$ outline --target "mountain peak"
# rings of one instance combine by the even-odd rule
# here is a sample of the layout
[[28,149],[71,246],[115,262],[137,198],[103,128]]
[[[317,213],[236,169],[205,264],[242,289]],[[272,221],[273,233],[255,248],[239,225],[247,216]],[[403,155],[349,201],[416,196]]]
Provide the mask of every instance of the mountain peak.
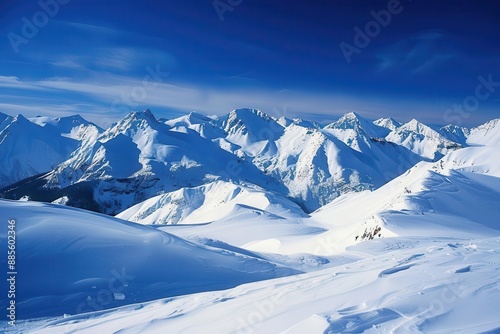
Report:
[[278,138],[283,134],[284,126],[280,124],[273,118],[258,109],[252,109],[246,108],[244,109],[237,109],[232,111],[220,119],[222,122],[221,127],[224,132],[228,135],[227,139],[233,143],[242,146],[248,145],[252,143],[263,141],[265,139],[273,141]]
[[338,121],[332,123],[326,126],[325,129],[348,130],[353,130],[359,133],[363,133],[369,137],[381,137],[381,127],[370,122],[354,112],[349,112],[341,117]]
[[87,123],[87,122],[80,114],[76,114],[74,115],[62,117],[57,118],[57,120],[61,120],[65,119],[69,120],[83,123]]
[[401,124],[391,117],[386,117],[388,118],[380,118],[373,122],[373,124],[387,129],[392,131],[400,127],[402,125]]
[[263,122],[267,122],[274,121],[270,116],[266,114],[262,111],[258,109],[244,108],[239,109],[235,109],[225,116],[225,132],[231,132],[234,128],[238,128],[242,127],[245,128],[256,129],[260,128],[264,126]]
[[75,114],[75,115],[68,116],[56,118],[56,121],[58,125],[63,127],[68,126],[86,125],[93,124],[85,119],[80,115],[79,114]]
[[150,110],[151,109],[147,109],[143,111],[132,111],[123,119],[126,120],[141,120],[152,121],[157,122],[156,118]]
[[32,124],[29,120],[22,115],[20,113],[13,118],[12,123],[14,123],[18,124],[23,125],[23,124],[28,126]]
[[197,124],[203,122],[208,122],[212,120],[206,116],[195,111],[191,111],[188,115],[187,117],[191,124]]
[[260,109],[246,108],[240,108],[238,109],[232,110],[230,114],[234,115],[235,117],[242,118],[246,118],[250,115],[254,115],[269,121],[270,117],[270,116],[265,113],[261,110]]
[[343,115],[342,118],[351,119],[358,119],[362,117],[358,114],[352,111],[350,112],[349,112]]
[[401,128],[405,130],[409,130],[414,131],[420,133],[424,131],[431,130],[433,130],[431,128],[415,119],[413,119],[408,122],[402,125]]
[[489,121],[474,128],[475,129],[491,129],[496,127],[500,125],[500,118],[498,118]]
[[167,126],[164,124],[159,122],[152,113],[149,109],[142,111],[133,111],[131,112],[121,120],[110,128],[109,128],[102,134],[105,138],[110,136],[112,137],[119,133],[123,133],[133,131],[129,133],[136,133],[138,129],[143,129],[148,128],[157,129],[161,126]]
[[330,129],[356,129],[360,128],[360,124],[359,119],[357,114],[353,112],[348,112],[350,113],[345,114],[336,121],[326,126],[325,128]]

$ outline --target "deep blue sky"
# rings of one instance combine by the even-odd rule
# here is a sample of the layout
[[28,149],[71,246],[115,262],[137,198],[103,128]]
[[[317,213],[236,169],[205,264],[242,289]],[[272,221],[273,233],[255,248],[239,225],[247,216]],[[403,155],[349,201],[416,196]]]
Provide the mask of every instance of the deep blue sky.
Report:
[[[223,114],[240,107],[260,108],[270,114],[310,119],[326,123],[349,111],[355,111],[370,119],[388,115],[404,122],[416,118],[430,124],[452,123],[472,126],[500,116],[500,5],[499,1],[463,0],[438,1],[412,0],[383,0],[292,1],[278,0],[220,0],[219,4],[238,4],[219,16],[212,0],[149,0],[137,1],[115,0],[64,0],[53,17],[45,16],[37,1],[3,0],[0,4],[0,111],[10,114],[62,116],[77,113],[102,125],[122,117],[128,110],[149,108],[159,117],[173,117],[194,110],[207,114]],[[385,10],[392,5],[396,6],[388,24],[373,33],[368,45],[359,49],[348,64],[340,48],[342,42],[355,46],[355,27],[365,30],[366,24],[374,20],[370,12]],[[481,100],[475,98],[479,76],[499,83],[498,87],[480,88]],[[23,26],[36,20],[40,26],[35,36],[23,34]],[[156,69],[160,71],[159,82],[149,80],[144,87],[143,79]],[[470,103],[468,113],[453,111],[453,104]]]

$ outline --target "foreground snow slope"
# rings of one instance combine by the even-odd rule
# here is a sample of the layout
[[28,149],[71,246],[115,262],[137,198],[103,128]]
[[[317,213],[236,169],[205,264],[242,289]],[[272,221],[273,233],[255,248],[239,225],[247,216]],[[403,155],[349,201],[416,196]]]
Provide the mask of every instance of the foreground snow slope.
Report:
[[[17,296],[18,318],[30,318],[47,315],[73,314],[165,297],[201,291],[224,289],[248,282],[272,278],[297,273],[297,271],[277,266],[263,260],[213,248],[209,249],[189,242],[159,230],[85,211],[56,205],[27,202],[0,201],[0,211],[5,219],[15,219],[17,232]],[[2,252],[6,254],[6,229],[2,229],[0,240]],[[7,294],[0,296],[2,306],[6,301]]]
[[128,306],[114,310],[64,318],[47,319],[22,325],[26,332],[39,333],[217,333],[309,333],[413,333],[417,332],[434,333],[473,333],[498,332],[500,328],[498,301],[500,294],[498,275],[500,268],[500,237],[471,240],[431,238],[390,238],[375,240],[349,248],[347,253],[355,254],[359,260],[311,273],[244,285],[224,291],[202,293]]

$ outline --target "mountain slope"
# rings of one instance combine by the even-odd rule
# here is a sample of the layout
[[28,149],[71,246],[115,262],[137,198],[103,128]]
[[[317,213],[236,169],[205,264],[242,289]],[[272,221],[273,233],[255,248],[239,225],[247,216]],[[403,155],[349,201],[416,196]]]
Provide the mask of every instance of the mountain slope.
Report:
[[386,118],[381,118],[374,121],[373,123],[378,126],[381,127],[388,129],[389,131],[393,131],[397,129],[397,128],[401,126],[401,123],[397,122],[397,121],[390,117]]
[[73,115],[71,116],[54,118],[38,116],[33,118],[29,118],[29,121],[42,127],[48,127],[46,128],[54,127],[60,132],[62,136],[74,139],[81,140],[87,139],[88,137],[97,135],[104,130],[93,123],[86,120],[79,115]]
[[[194,228],[184,227],[161,228],[186,237],[211,238],[235,245],[254,252],[278,253],[283,254],[306,253],[324,256],[341,253],[348,247],[364,241],[394,236],[413,237],[426,237],[430,234],[435,237],[477,238],[499,234],[498,211],[500,204],[500,166],[497,161],[500,152],[499,146],[468,147],[452,152],[437,162],[421,162],[402,175],[375,190],[344,194],[305,218],[291,216],[287,219],[300,225],[302,230],[301,234],[292,233],[291,225],[283,225],[291,233],[282,233],[282,225],[273,225],[277,232],[261,233],[249,231],[246,226],[262,220],[264,226],[270,222],[265,215],[261,216],[235,213],[213,224]],[[247,231],[244,237],[238,235],[238,231],[232,231],[231,226],[237,226]]]
[[80,115],[59,118],[39,117],[28,119],[21,115],[14,117],[0,114],[0,188],[4,187],[38,174],[50,171],[60,163],[69,158],[72,153],[85,141],[96,137],[102,130],[94,124],[85,120]]
[[222,181],[218,181],[205,185],[192,188],[185,188],[151,198],[128,209],[117,215],[117,217],[142,224],[154,224],[160,229],[184,238],[208,245],[229,245],[230,249],[235,246],[242,247],[253,242],[272,239],[271,244],[278,243],[281,238],[287,238],[292,235],[308,235],[322,233],[324,229],[306,223],[308,216],[293,202],[277,194],[252,185],[239,185]]
[[472,145],[500,145],[500,119],[494,119],[484,124],[474,128],[470,130],[470,133],[467,139],[467,144]]
[[63,136],[61,132],[56,127],[50,126],[41,126],[31,122],[20,114],[12,119],[6,118],[2,124],[2,129],[0,133],[0,188],[40,173],[49,171],[54,168],[60,163],[69,157],[72,152],[79,146],[80,140]]
[[[184,197],[185,192],[156,199],[135,208],[121,217],[149,223],[162,218],[156,215],[166,208],[162,216],[172,220],[171,214],[182,218],[177,221],[197,223],[212,222],[208,225],[167,227],[161,229],[189,238],[193,237],[214,239],[253,251],[284,254],[307,253],[325,256],[342,252],[348,247],[363,241],[384,237],[405,236],[426,236],[430,233],[437,237],[445,236],[461,238],[474,236],[479,237],[496,234],[500,229],[497,217],[500,204],[500,165],[496,162],[499,152],[498,146],[464,148],[450,153],[437,162],[421,162],[402,175],[375,190],[344,194],[325,206],[305,217],[292,210],[282,222],[279,217],[259,208],[258,201],[232,196],[230,202],[222,204],[221,198],[232,192],[217,192],[211,201],[206,201],[203,197],[195,196],[196,200],[191,199],[192,193]],[[229,211],[239,201],[243,206]],[[162,206],[156,207],[164,198],[169,198]],[[272,227],[272,231],[260,230]],[[188,203],[194,204],[194,211]],[[198,213],[195,208],[202,208]]]
[[409,122],[404,124],[400,127],[390,133],[386,136],[386,140],[390,141],[403,146],[426,159],[434,161],[437,160],[447,153],[462,147],[460,144],[451,141],[447,139],[439,133],[431,128],[414,119]]
[[[31,318],[40,316],[82,313],[165,297],[210,290],[224,289],[248,282],[299,273],[295,270],[279,267],[263,260],[193,244],[172,235],[147,227],[117,219],[76,209],[53,205],[30,202],[16,202],[1,200],[0,210],[5,217],[15,217],[16,224],[18,256],[16,260],[16,268],[18,272],[16,304],[18,308],[17,318]],[[6,242],[1,244],[2,251],[7,252]],[[2,240],[7,240],[5,229],[1,234]],[[6,294],[0,298],[3,306],[6,301]]]
[[[314,240],[304,242],[304,247],[310,247],[309,251],[321,254],[334,253],[360,241],[375,238],[399,235],[410,236],[425,236],[432,232],[434,236],[484,236],[498,233],[500,226],[497,219],[500,202],[500,171],[496,160],[500,152],[497,146],[489,147],[472,147],[458,150],[449,154],[436,163],[421,162],[404,174],[373,192],[365,192],[357,194],[348,194],[336,200],[312,214],[312,218],[322,222],[330,231]],[[317,248],[318,242],[323,244]]]
[[12,122],[13,117],[10,116],[2,113],[0,111],[0,132]]
[[244,186],[222,181],[218,181],[201,186],[192,188],[185,188],[169,193],[153,197],[128,209],[116,216],[119,218],[143,224],[198,224],[210,222],[227,216],[234,210],[235,206],[241,206],[260,211],[264,211],[277,217],[283,218],[292,215],[296,217],[302,217],[306,216],[296,204],[276,194],[271,193],[257,187]]
[[62,196],[69,197],[68,205],[78,203],[71,189],[78,185],[92,189],[91,193],[85,193],[86,200],[100,211],[109,214],[115,214],[133,205],[153,196],[185,187],[198,186],[217,179],[243,181],[247,179],[272,189],[280,189],[280,184],[264,174],[251,164],[224,150],[211,140],[200,136],[196,131],[189,129],[185,132],[173,129],[167,124],[157,121],[150,111],[133,112],[116,124],[98,136],[84,142],[75,150],[70,158],[59,165],[50,173],[28,184],[9,190],[9,196],[18,197],[27,190],[31,198],[41,200],[36,194],[43,194],[43,200],[51,202]]

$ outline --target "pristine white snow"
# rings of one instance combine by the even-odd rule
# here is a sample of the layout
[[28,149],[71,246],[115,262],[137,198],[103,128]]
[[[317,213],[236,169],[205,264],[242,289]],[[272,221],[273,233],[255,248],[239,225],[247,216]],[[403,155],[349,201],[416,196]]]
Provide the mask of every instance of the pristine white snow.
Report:
[[[63,206],[33,202],[25,202],[0,200],[0,211],[3,217],[16,220],[16,247],[17,251],[16,270],[19,274],[16,287],[19,292],[16,298],[17,318],[31,318],[39,316],[70,314],[99,310],[116,306],[195,292],[230,288],[243,283],[298,273],[298,271],[274,264],[257,258],[193,244],[170,234],[151,228],[95,213]],[[2,252],[6,254],[7,229],[3,229],[0,236]],[[3,303],[6,294],[0,297]]]
[[492,332],[500,330],[500,320],[498,316],[498,299],[500,295],[498,276],[500,265],[500,237],[471,240],[439,239],[430,236],[426,238],[388,238],[365,243],[351,248],[347,251],[356,257],[351,263],[345,263],[311,273],[243,285],[229,290],[203,293],[129,306],[110,311],[40,321],[26,326],[33,329],[32,333],[94,333],[98,332],[119,333],[302,333],[431,333],[448,333],[452,332],[469,333]]
[[238,207],[272,215],[276,218],[301,217],[306,216],[296,204],[277,194],[273,194],[255,186],[246,186],[221,181],[217,181],[202,186],[191,188],[186,188],[162,195],[153,197],[120,213],[115,217],[145,224],[199,224],[208,223],[228,216]]
[[409,149],[413,152],[427,159],[434,160],[451,151],[461,147],[461,145],[447,139],[438,132],[414,119],[399,127],[387,135],[386,140],[399,144]]
[[467,139],[467,143],[471,145],[499,145],[500,141],[500,119],[494,119],[484,124],[474,128],[470,130],[470,133]]

